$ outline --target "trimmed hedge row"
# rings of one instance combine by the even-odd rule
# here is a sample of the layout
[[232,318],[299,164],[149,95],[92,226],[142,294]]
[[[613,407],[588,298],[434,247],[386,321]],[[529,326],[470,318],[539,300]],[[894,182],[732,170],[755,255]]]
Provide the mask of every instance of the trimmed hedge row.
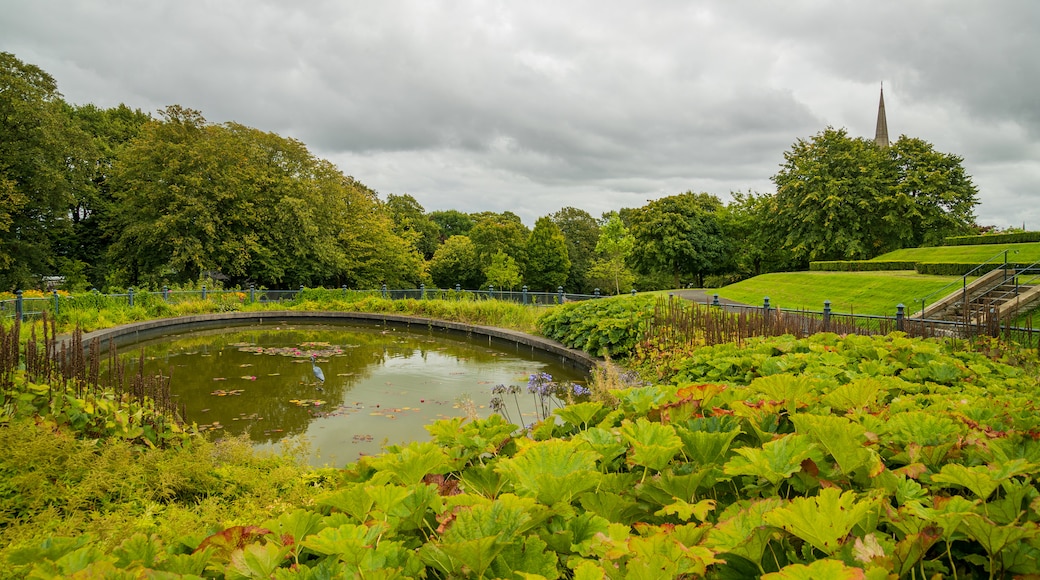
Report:
[[917,262],[909,261],[817,261],[810,262],[809,271],[834,271],[849,272],[872,271],[914,270]]
[[[981,264],[977,263],[931,263],[921,262],[916,264],[916,269],[919,274],[932,275],[962,276],[970,272]],[[999,268],[1003,267],[1003,263],[992,263],[984,265],[972,274],[976,275],[982,275]],[[1025,268],[1028,264],[1012,263],[1008,263],[1008,267],[1018,269]]]
[[1001,234],[989,234],[970,236],[956,236],[944,238],[944,246],[995,244],[1036,242],[1040,241],[1040,231],[1034,231],[1030,232],[1009,233]]

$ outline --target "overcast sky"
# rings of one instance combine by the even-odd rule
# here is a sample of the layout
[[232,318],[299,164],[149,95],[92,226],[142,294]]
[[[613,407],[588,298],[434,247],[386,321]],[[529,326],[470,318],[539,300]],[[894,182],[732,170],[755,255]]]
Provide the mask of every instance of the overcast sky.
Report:
[[381,193],[412,194],[427,210],[514,211],[530,226],[536,218],[569,205],[599,214],[688,190],[713,192],[727,201],[729,191],[775,191],[770,180],[790,146],[831,126],[873,139],[880,84],[884,83],[889,134],[921,137],[943,152],[959,154],[980,192],[978,223],[1040,229],[1040,3],[1035,0],[676,1],[309,0],[1,0],[0,48],[51,73],[68,102],[109,107],[122,103],[153,113],[171,103],[197,109],[211,122],[233,121],[301,140],[314,152]]

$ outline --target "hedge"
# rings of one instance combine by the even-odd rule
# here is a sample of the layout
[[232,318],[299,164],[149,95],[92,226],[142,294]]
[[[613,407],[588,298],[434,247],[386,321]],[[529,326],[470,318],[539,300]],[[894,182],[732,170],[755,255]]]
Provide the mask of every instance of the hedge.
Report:
[[916,262],[910,261],[816,261],[810,262],[809,271],[836,271],[849,272],[872,271],[911,270],[915,269]]
[[1040,231],[1032,231],[1030,232],[1009,233],[1001,234],[989,234],[970,236],[956,236],[944,238],[944,246],[971,245],[1017,243],[1040,242]]
[[[999,268],[1003,267],[1003,263],[992,263],[983,265],[978,263],[953,263],[949,262],[939,263],[918,262],[916,266],[916,271],[920,274],[933,275],[962,276],[967,274],[977,267],[982,266],[979,270],[971,273],[974,275],[982,275]],[[1018,269],[1025,268],[1027,264],[1012,263],[1008,263],[1008,267]]]

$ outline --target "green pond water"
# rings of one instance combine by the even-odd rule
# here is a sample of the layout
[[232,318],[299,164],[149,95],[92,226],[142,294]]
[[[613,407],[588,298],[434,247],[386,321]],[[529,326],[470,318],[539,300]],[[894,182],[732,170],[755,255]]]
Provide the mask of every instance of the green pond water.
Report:
[[[186,419],[217,436],[245,434],[260,448],[278,449],[286,438],[302,438],[309,444],[311,464],[341,466],[365,454],[379,453],[384,445],[430,439],[424,426],[442,418],[467,416],[467,400],[481,417],[491,414],[492,389],[498,384],[524,386],[518,412],[513,397],[506,398],[514,421],[532,422],[536,417],[533,397],[526,394],[527,379],[533,373],[548,373],[556,380],[585,384],[584,372],[552,355],[525,347],[445,330],[374,325],[300,325],[283,323],[233,327],[169,335],[120,348],[120,355],[134,359],[144,353],[146,374],[170,376],[171,393],[185,409]],[[321,384],[312,373],[311,354],[315,355],[326,380]]]

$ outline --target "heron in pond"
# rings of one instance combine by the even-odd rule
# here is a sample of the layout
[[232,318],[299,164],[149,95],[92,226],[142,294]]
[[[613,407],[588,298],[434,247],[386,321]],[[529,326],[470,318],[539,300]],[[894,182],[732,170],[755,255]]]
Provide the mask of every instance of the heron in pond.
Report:
[[[323,384],[325,380],[325,377],[323,371],[316,363],[316,355],[311,355],[312,366],[312,370],[315,377],[319,382]],[[316,388],[320,391],[324,391],[320,386]]]

